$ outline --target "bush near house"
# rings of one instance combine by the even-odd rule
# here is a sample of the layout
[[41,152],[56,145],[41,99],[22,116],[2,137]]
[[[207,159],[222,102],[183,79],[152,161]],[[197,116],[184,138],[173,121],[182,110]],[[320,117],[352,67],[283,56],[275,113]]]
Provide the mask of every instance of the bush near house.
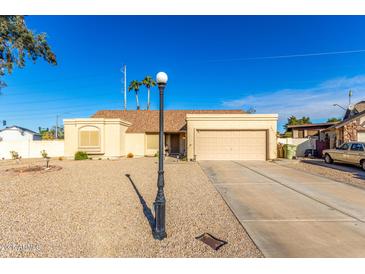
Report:
[[128,153],[127,156],[127,158],[133,158],[134,156],[134,154],[132,153]]
[[89,158],[86,152],[80,151],[78,151],[75,153],[74,160],[85,160],[89,159]]
[[13,160],[17,160],[17,159],[21,158],[18,153],[19,152],[14,151],[10,151],[10,153],[12,157]]
[[40,151],[40,152],[42,156],[46,161],[46,166],[48,169],[49,165],[50,157],[48,157],[48,152],[47,154],[46,150],[44,150]]

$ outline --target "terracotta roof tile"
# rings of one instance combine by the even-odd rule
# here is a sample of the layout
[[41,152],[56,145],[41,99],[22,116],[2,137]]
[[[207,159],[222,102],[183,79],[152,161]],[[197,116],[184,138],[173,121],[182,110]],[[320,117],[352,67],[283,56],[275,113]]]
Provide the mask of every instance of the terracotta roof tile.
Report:
[[[91,118],[119,118],[122,120],[132,123],[132,125],[128,128],[127,132],[130,133],[159,132],[159,110],[126,110],[102,110],[96,112]],[[178,132],[186,130],[186,114],[244,114],[245,112],[241,110],[166,110],[164,117],[164,126],[165,132]]]

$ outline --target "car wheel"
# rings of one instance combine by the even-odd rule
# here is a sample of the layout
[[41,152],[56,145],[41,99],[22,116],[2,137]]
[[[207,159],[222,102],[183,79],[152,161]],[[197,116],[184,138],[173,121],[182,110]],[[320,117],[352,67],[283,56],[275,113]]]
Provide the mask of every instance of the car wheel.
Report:
[[361,165],[362,170],[364,170],[365,172],[365,160],[362,160]]
[[333,162],[333,160],[328,153],[327,155],[326,153],[325,158],[325,162],[328,164],[332,164]]

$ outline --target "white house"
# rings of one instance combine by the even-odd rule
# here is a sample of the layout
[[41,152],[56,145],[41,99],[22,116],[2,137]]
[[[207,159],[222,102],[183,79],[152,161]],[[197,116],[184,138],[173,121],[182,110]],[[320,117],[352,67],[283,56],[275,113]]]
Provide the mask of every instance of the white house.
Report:
[[44,149],[50,157],[60,157],[64,155],[64,140],[42,140],[39,134],[31,130],[17,126],[12,126],[0,130],[0,159],[11,159],[11,151],[15,151],[23,158],[38,158],[42,157],[41,152]]
[[41,140],[41,135],[31,130],[17,126],[14,125],[0,130],[0,142],[3,141],[26,141],[37,140]]

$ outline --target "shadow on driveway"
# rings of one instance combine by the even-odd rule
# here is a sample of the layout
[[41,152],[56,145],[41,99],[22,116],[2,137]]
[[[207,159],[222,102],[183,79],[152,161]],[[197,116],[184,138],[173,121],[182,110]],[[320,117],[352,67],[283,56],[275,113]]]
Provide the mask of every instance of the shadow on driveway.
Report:
[[153,233],[154,227],[154,217],[151,210],[148,206],[146,202],[136,186],[130,175],[131,174],[125,174],[125,175],[129,180],[138,197],[143,208],[143,212],[145,216],[148,221],[152,231]]
[[334,164],[328,164],[323,161],[324,160],[318,159],[302,159],[301,162],[308,164],[321,166],[327,168],[350,173],[354,176],[354,178],[365,180],[365,171],[362,171],[360,167],[358,166],[353,165],[344,163],[339,163],[335,162]]

